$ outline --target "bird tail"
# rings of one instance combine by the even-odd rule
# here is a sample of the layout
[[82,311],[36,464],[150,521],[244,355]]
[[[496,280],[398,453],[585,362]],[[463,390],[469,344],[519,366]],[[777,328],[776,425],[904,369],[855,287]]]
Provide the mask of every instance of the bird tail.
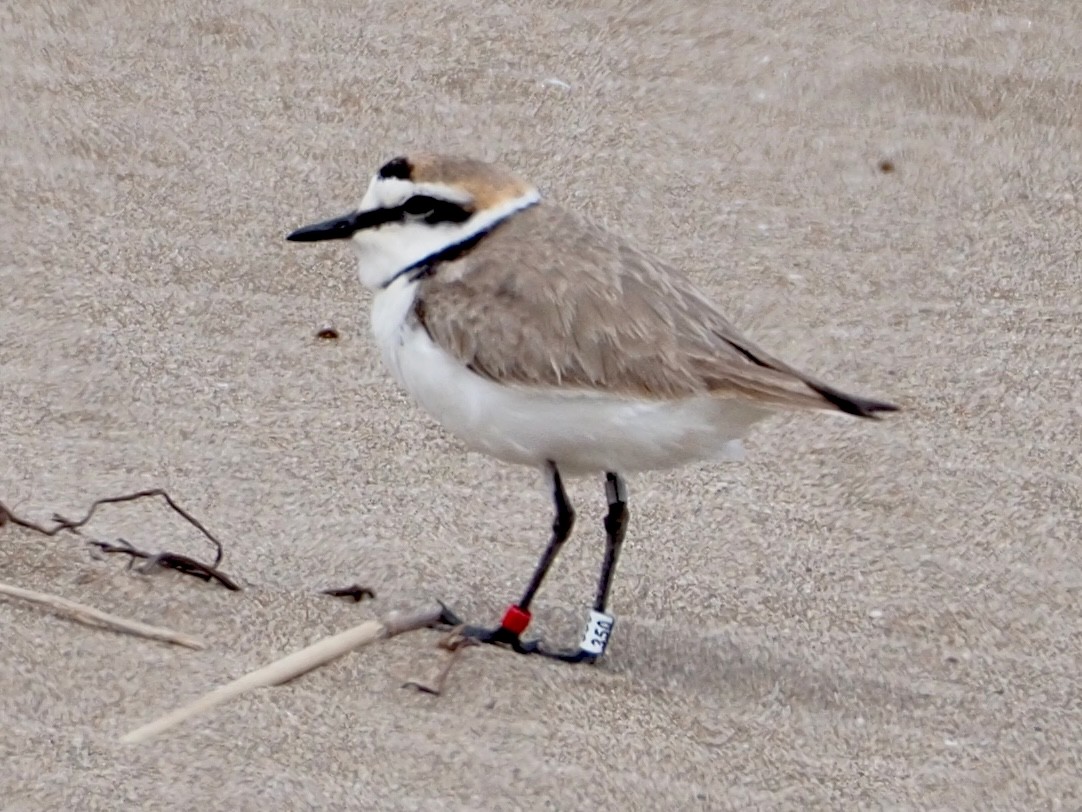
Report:
[[901,407],[890,403],[848,394],[829,386],[813,381],[805,380],[806,384],[826,401],[842,412],[863,418],[878,419],[880,413],[899,412]]

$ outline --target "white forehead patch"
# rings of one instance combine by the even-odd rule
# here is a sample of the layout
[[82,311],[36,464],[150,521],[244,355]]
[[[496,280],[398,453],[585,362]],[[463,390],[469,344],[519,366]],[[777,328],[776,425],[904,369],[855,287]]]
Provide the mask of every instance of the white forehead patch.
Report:
[[426,195],[469,206],[473,202],[469,194],[463,190],[439,183],[419,183],[394,177],[386,178],[377,174],[372,180],[359,206],[361,211],[398,206],[413,195]]

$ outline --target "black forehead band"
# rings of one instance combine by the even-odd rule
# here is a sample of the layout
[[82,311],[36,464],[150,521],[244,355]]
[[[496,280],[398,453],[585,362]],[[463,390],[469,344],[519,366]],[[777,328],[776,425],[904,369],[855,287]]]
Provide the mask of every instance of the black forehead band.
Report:
[[412,180],[412,175],[413,167],[405,157],[397,157],[388,162],[379,169],[379,176],[386,179],[391,178],[406,180]]

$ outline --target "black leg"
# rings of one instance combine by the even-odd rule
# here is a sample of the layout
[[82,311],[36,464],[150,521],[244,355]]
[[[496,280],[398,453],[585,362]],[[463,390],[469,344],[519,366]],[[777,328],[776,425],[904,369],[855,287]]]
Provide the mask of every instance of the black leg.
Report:
[[508,645],[522,653],[542,653],[537,641],[525,642],[519,637],[529,621],[529,607],[560,550],[571,534],[575,517],[574,511],[567,497],[557,466],[549,461],[548,468],[556,511],[550,540],[537,565],[526,589],[518,604],[509,608],[500,626],[495,629],[467,627],[464,633],[482,642]]
[[629,512],[627,506],[627,491],[625,482],[615,472],[606,472],[606,493],[609,509],[604,521],[606,533],[606,548],[594,606],[595,610],[603,613],[606,607],[618,557],[625,537],[629,519]]
[[554,504],[556,509],[550,541],[544,552],[518,605],[524,612],[528,609],[562,546],[570,536],[575,518],[575,514],[564,490],[562,480],[556,465],[550,462],[549,469],[552,482]]
[[[619,555],[625,536],[629,518],[626,484],[616,472],[606,472],[606,492],[609,509],[604,520],[606,546],[592,614],[579,649],[569,652],[553,651],[542,646],[539,640],[523,641],[520,636],[528,624],[530,617],[528,609],[562,546],[571,534],[575,515],[565,493],[559,472],[555,464],[548,463],[556,511],[551,538],[519,603],[508,608],[500,625],[495,629],[467,626],[464,633],[482,642],[507,645],[518,652],[537,654],[572,663],[593,663],[603,653],[613,626],[613,620],[605,611]],[[450,622],[458,621],[449,613]]]
[[605,611],[619,554],[624,540],[629,519],[626,484],[616,472],[606,472],[605,488],[609,509],[604,520],[606,535],[606,546],[594,604],[594,609],[579,649],[573,652],[561,653],[540,652],[564,661],[574,663],[593,663],[603,654],[613,627],[613,619]]

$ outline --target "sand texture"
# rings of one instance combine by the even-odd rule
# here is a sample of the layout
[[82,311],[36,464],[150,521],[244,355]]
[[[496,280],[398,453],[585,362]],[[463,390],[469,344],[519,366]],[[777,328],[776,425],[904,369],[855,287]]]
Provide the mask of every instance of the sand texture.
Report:
[[[38,607],[0,598],[0,802],[2,810],[1082,809],[1082,398],[1082,4],[1071,0],[795,0],[791,2],[476,2],[8,0],[0,11],[0,500],[32,520],[79,513],[96,497],[162,486],[221,538],[237,594],[168,570],[146,575],[66,534],[47,539],[13,526],[0,527],[0,579],[202,638],[201,652],[82,626]],[[746,462],[633,477],[632,525],[612,597],[617,633],[602,665],[576,668],[488,648],[464,650],[439,698],[400,687],[407,678],[432,676],[443,660],[438,631],[413,632],[372,646],[281,687],[260,689],[141,746],[120,745],[123,733],[275,658],[368,619],[442,597],[472,621],[493,621],[524,586],[552,519],[539,474],[468,453],[399,392],[383,369],[368,333],[368,301],[343,244],[290,245],[287,231],[352,207],[379,163],[402,152],[437,148],[502,161],[536,183],[553,202],[581,211],[686,269],[763,347],[843,388],[900,402],[907,411],[879,424],[816,414],[775,417],[752,433]],[[577,640],[602,553],[600,482],[574,480],[578,530],[536,602],[535,628],[556,644]],[[211,548],[160,503],[104,507],[88,534],[205,558]],[[318,593],[358,581],[378,597],[356,605]],[[337,342],[314,337],[324,323],[341,331]]]

